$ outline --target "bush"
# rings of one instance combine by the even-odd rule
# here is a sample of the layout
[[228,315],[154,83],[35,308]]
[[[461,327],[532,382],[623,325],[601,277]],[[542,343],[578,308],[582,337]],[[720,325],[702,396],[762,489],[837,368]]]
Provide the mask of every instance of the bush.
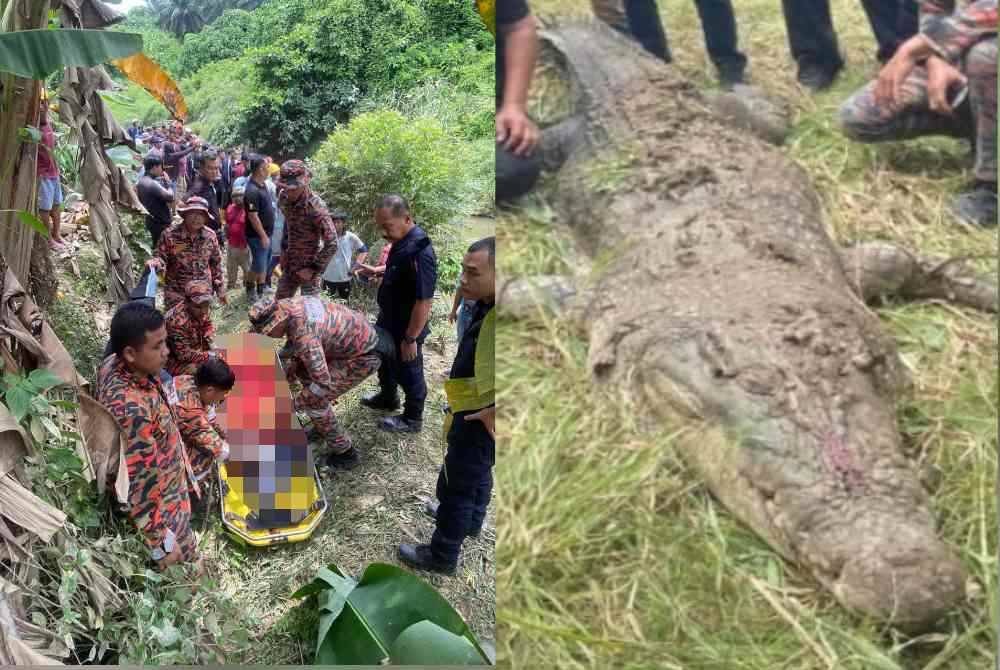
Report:
[[242,143],[240,120],[243,116],[244,100],[253,98],[256,84],[254,67],[245,59],[231,58],[213,63],[202,68],[182,82],[182,90],[189,92],[186,99],[191,117],[190,125],[194,131],[213,144],[224,146],[234,146]]
[[445,225],[470,213],[474,201],[477,182],[471,175],[469,164],[472,157],[467,144],[449,135],[438,120],[425,117],[410,120],[394,110],[362,114],[330,135],[312,159],[316,190],[322,194],[330,205],[347,210],[360,227],[366,227],[370,238],[374,235],[371,216],[376,197],[386,193],[399,193],[409,200],[415,217],[432,238],[446,235]]

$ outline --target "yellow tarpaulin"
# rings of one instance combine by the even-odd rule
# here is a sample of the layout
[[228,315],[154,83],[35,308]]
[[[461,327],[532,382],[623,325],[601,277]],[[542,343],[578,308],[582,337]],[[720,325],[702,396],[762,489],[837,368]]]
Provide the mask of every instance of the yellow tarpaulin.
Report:
[[154,61],[141,52],[125,58],[112,61],[112,63],[132,81],[141,86],[166,107],[173,117],[183,122],[187,119],[188,111],[185,101],[174,80]]

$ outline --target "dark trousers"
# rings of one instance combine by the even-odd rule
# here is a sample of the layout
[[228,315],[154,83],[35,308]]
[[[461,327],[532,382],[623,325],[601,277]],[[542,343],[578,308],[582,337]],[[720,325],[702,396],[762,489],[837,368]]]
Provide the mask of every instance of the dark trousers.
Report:
[[492,469],[495,462],[495,443],[480,421],[467,422],[463,419],[467,412],[455,415],[448,437],[448,448],[444,465],[439,473],[436,492],[439,503],[435,530],[431,542],[431,551],[435,558],[449,564],[457,563],[463,542],[466,536],[475,534],[482,529],[491,495],[493,483]]
[[345,300],[349,298],[351,290],[351,281],[341,282],[331,282],[323,280],[325,291],[332,297],[339,297]]
[[861,0],[878,45],[877,59],[884,63],[893,56],[900,45],[918,32],[918,8],[916,0]]
[[712,62],[720,72],[736,75],[743,75],[748,59],[738,48],[738,36],[736,20],[731,0],[696,0],[695,4],[700,18],[707,51]]
[[631,33],[648,52],[666,62],[670,62],[672,58],[668,45],[666,36],[658,10],[656,0],[625,0],[625,11]]
[[400,357],[402,338],[400,334],[393,334],[396,347],[396,355],[390,359],[383,358],[378,370],[378,375],[381,397],[388,401],[395,401],[398,397],[397,387],[401,387],[405,395],[403,407],[403,417],[410,420],[422,421],[427,391],[423,368],[422,341],[417,342],[417,357],[413,361],[403,362]]
[[[804,66],[817,66],[829,72],[838,69],[844,64],[839,52],[828,0],[781,0],[791,52],[801,71]],[[861,0],[878,44],[878,59],[884,62],[891,57],[900,44],[916,34],[918,29],[918,10],[916,0]]]
[[839,49],[830,11],[829,0],[782,0],[782,6],[791,53],[801,72],[803,68],[817,67],[830,72],[838,70],[843,64]]
[[533,188],[541,172],[541,160],[537,151],[530,157],[518,157],[497,143],[495,155],[495,195],[497,203],[504,203],[509,202],[524,195]]
[[160,222],[148,216],[145,219],[145,226],[151,237],[152,243],[151,249],[155,252],[159,239],[163,232],[165,230],[169,227],[170,223],[166,223]]

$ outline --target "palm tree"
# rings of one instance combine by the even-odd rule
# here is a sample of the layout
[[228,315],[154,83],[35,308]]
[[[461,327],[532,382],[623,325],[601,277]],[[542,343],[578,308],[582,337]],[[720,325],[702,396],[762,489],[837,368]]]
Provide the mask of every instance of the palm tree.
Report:
[[180,38],[187,33],[199,32],[207,23],[200,7],[206,3],[195,0],[147,0],[147,4],[152,12],[156,15],[160,27]]
[[202,12],[207,24],[211,23],[227,10],[232,9],[239,9],[247,11],[251,11],[261,5],[264,0],[207,0],[201,4],[205,6]]

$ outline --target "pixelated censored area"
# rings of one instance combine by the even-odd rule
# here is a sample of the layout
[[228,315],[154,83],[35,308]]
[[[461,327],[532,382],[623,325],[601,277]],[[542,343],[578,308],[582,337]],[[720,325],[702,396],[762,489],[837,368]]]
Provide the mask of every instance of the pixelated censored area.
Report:
[[230,456],[226,464],[229,486],[251,510],[246,522],[248,528],[274,528],[297,524],[307,516],[316,501],[313,458],[306,436],[294,412],[291,392],[274,350],[274,340],[261,335],[241,333],[220,337],[215,344],[236,375],[236,384],[218,415],[220,424],[226,430],[230,447]]

